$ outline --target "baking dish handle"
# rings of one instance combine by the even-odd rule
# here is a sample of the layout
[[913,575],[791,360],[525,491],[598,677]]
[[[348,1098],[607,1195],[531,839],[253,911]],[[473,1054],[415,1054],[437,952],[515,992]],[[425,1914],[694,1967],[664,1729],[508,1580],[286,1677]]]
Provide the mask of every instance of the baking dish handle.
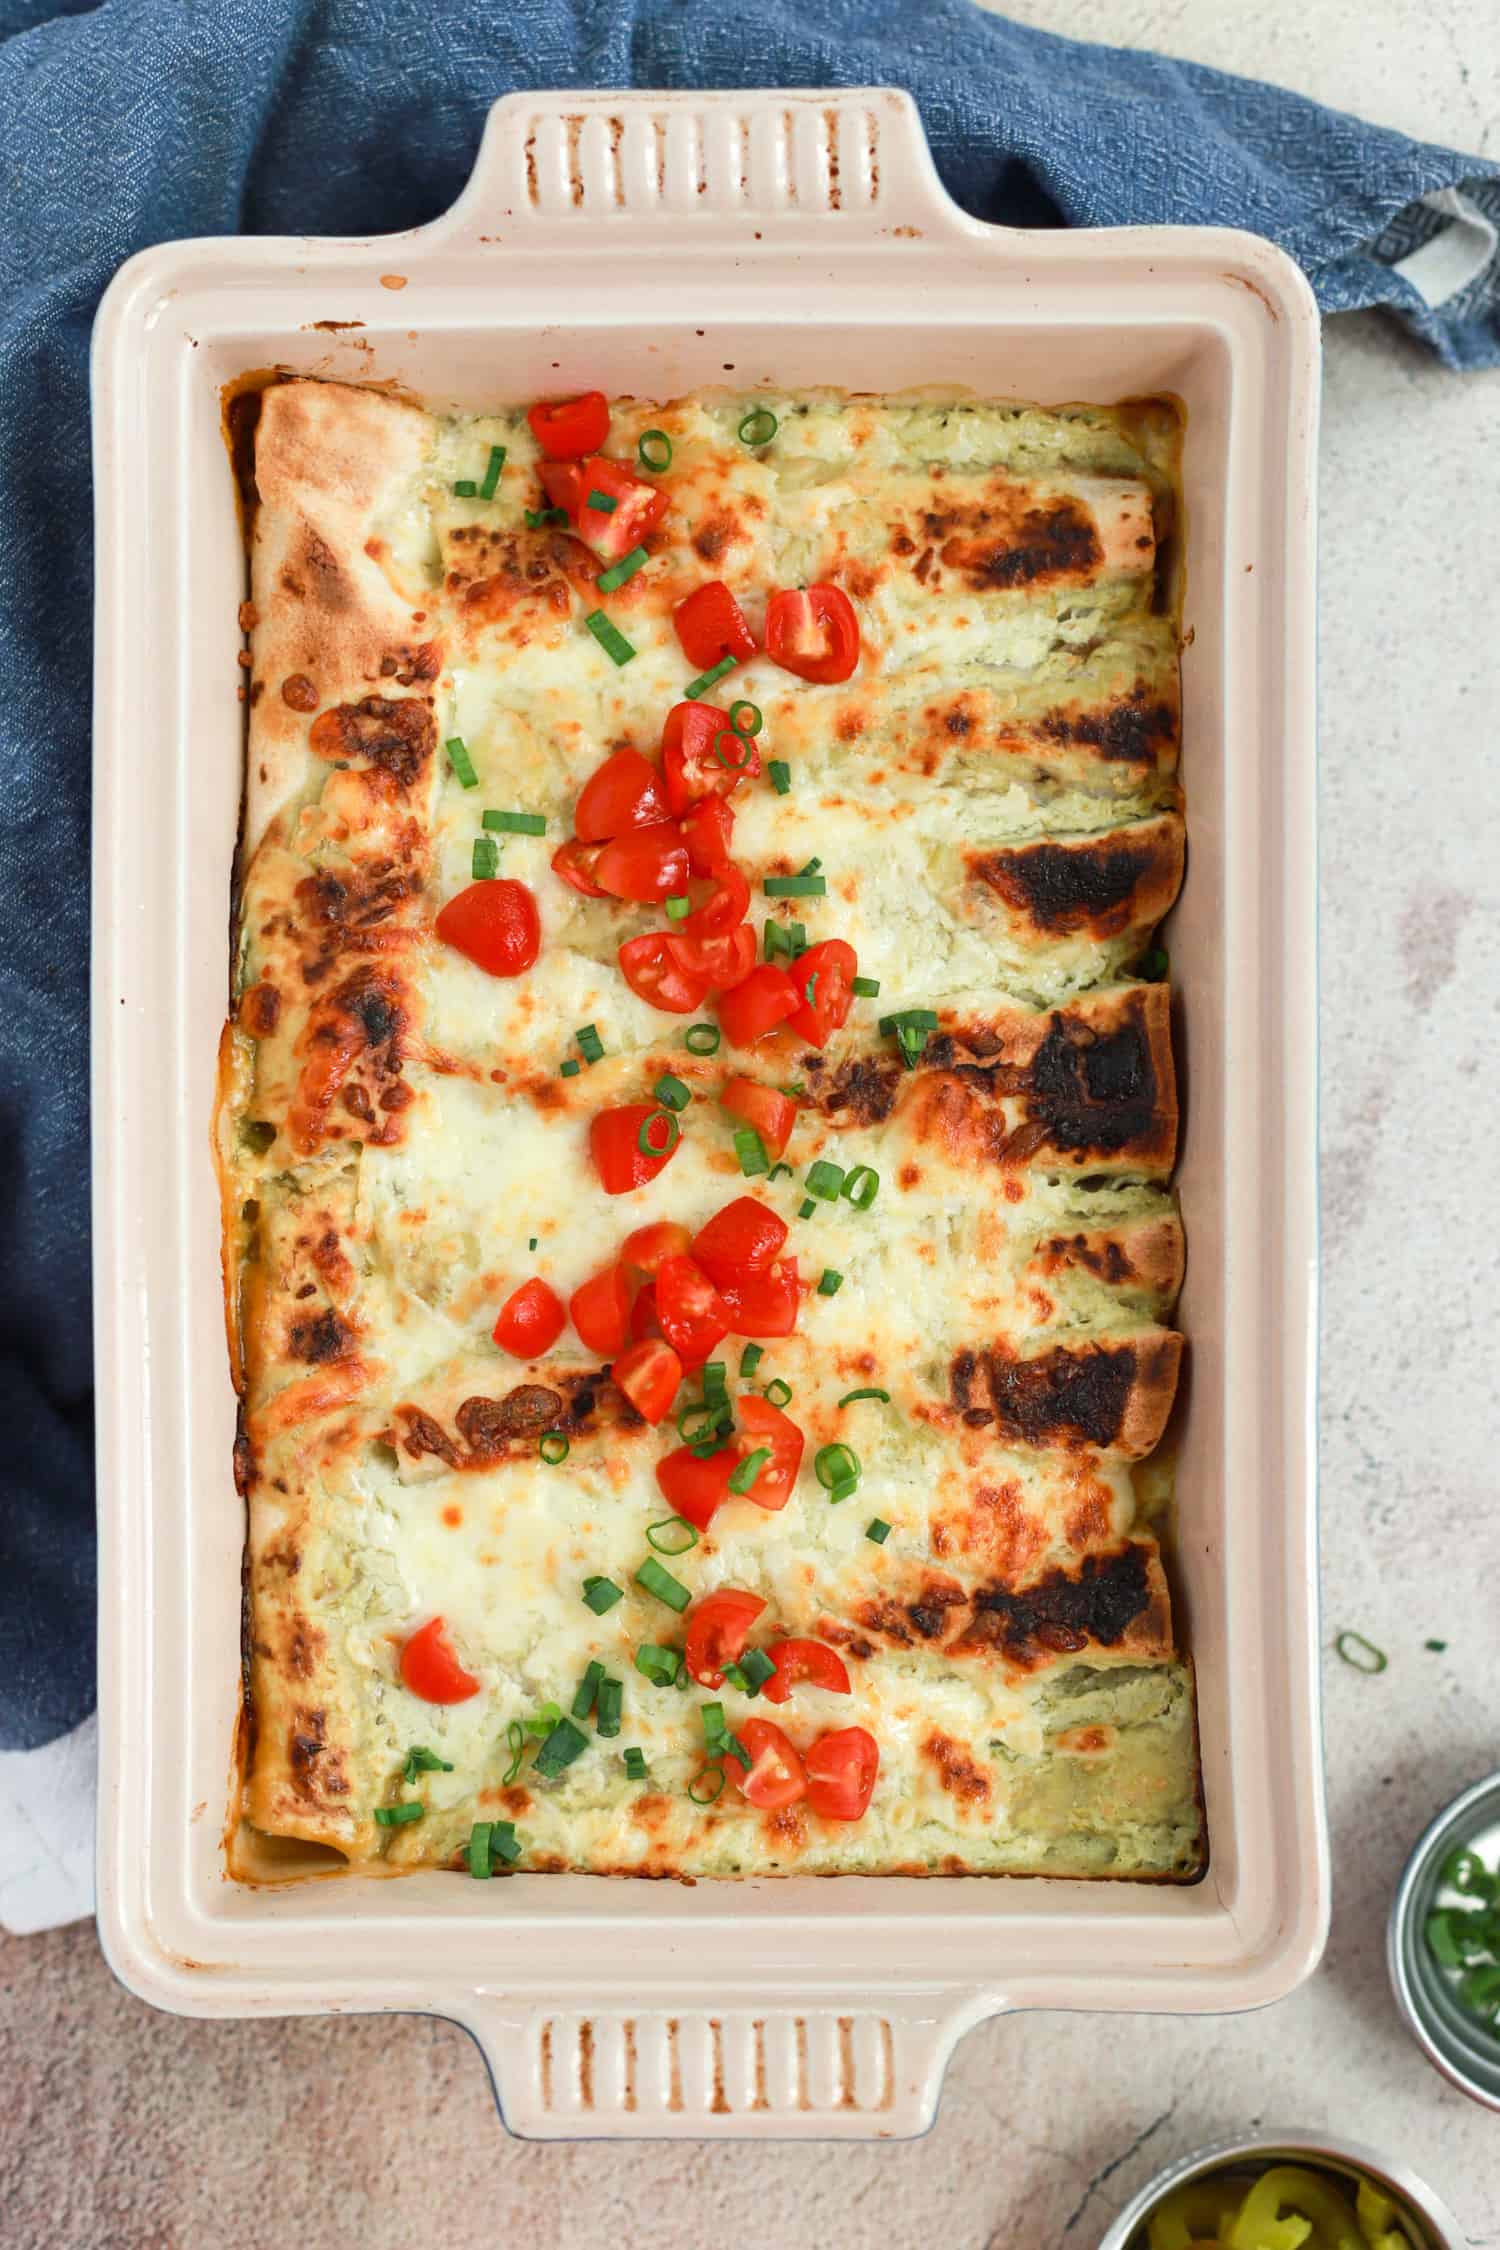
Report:
[[937,175],[916,105],[902,90],[880,88],[790,92],[601,92],[513,94],[493,105],[466,191],[429,233],[465,243],[598,248],[598,225],[630,228],[636,250],[649,247],[653,223],[671,221],[679,242],[682,223],[733,230],[746,245],[815,227],[825,240],[832,220],[846,239],[963,231],[974,226],[949,198]]
[[485,2054],[505,2124],[518,2136],[540,2138],[903,2138],[923,2133],[932,2123],[947,2060],[959,2035],[1004,2002],[936,1990],[873,2008],[820,1998],[815,2005],[785,1995],[754,2004],[579,2011],[508,2005],[498,1996],[483,1996],[457,2014]]

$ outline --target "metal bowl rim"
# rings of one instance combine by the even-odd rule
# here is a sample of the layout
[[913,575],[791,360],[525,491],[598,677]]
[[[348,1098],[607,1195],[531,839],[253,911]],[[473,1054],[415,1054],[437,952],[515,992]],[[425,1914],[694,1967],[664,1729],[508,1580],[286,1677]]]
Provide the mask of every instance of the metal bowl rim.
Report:
[[1493,1796],[1500,1810],[1500,1770],[1472,1783],[1433,1817],[1414,1844],[1399,1879],[1388,1918],[1386,1951],[1388,1974],[1399,2013],[1429,2062],[1455,2087],[1480,2105],[1500,2112],[1500,2092],[1473,2079],[1436,2036],[1415,1995],[1403,1956],[1402,1941],[1412,1915],[1418,1886],[1432,1858],[1477,1807]]

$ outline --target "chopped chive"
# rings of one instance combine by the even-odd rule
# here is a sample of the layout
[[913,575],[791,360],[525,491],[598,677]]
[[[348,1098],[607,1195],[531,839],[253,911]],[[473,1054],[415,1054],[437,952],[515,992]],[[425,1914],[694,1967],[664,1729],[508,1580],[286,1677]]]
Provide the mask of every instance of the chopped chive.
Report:
[[691,701],[696,700],[734,669],[738,660],[732,656],[725,656],[715,665],[693,679],[684,690],[685,699]]
[[803,875],[812,875],[818,873],[821,869],[823,864],[820,857],[813,855],[797,872]]
[[[757,1695],[767,1680],[775,1676],[776,1666],[762,1649],[749,1649],[744,1652],[734,1668],[737,1683],[746,1694]],[[730,1676],[729,1667],[725,1667],[726,1677]]]
[[826,880],[820,873],[811,876],[799,875],[780,877],[770,877],[763,879],[762,888],[766,897],[825,897],[827,890]]
[[618,499],[595,488],[588,493],[586,505],[594,511],[609,514],[616,512],[618,505]]
[[884,1035],[897,1032],[903,1029],[935,1031],[939,1021],[936,1011],[918,1008],[898,1012],[879,1020],[878,1030]]
[[561,1706],[550,1700],[541,1706],[540,1710],[524,1723],[527,1733],[539,1739],[545,1738],[562,1718]]
[[845,1485],[851,1491],[857,1483],[861,1472],[859,1460],[850,1447],[838,1442],[821,1448],[815,1456],[814,1467],[817,1480],[823,1488],[843,1497],[838,1488]]
[[654,1684],[663,1687],[671,1687],[676,1683],[682,1668],[682,1659],[680,1651],[658,1644],[646,1643],[637,1648],[634,1658],[635,1668]]
[[836,1402],[841,1409],[854,1402],[869,1399],[889,1404],[891,1394],[883,1388],[875,1387],[860,1387],[845,1394]]
[[561,1718],[541,1743],[534,1762],[534,1771],[545,1778],[556,1778],[588,1748],[588,1737],[568,1718]]
[[765,1388],[764,1395],[768,1403],[779,1409],[783,1409],[791,1400],[794,1394],[791,1385],[779,1377],[773,1379]]
[[712,1805],[722,1793],[726,1783],[726,1776],[722,1766],[712,1765],[702,1769],[689,1784],[686,1792],[692,1802],[704,1806]]
[[467,1849],[467,1861],[469,1874],[476,1879],[488,1879],[492,1873],[490,1848],[492,1828],[492,1822],[475,1822],[471,1829]]
[[691,1599],[689,1590],[660,1564],[654,1556],[647,1556],[635,1574],[636,1581],[648,1592],[674,1610],[680,1612],[687,1607]]
[[544,1433],[539,1442],[539,1455],[542,1461],[550,1466],[560,1465],[567,1459],[570,1448],[567,1436],[558,1430]]
[[638,457],[642,466],[655,473],[661,473],[670,468],[673,455],[672,441],[665,432],[657,428],[651,428],[642,433],[638,441]]
[[639,571],[649,560],[648,551],[642,546],[637,546],[601,574],[596,582],[598,590],[609,593],[617,590]]
[[605,1675],[603,1664],[596,1660],[590,1660],[570,1707],[573,1719],[586,1719],[593,1709],[599,1686]]
[[870,1521],[866,1528],[865,1538],[877,1544],[884,1544],[890,1534],[892,1526],[883,1519],[876,1517]]
[[676,1419],[678,1432],[684,1443],[691,1445],[707,1443],[712,1447],[717,1444],[718,1436],[731,1425],[727,1399],[719,1395],[710,1399],[690,1402],[681,1409]]
[[759,1134],[753,1127],[745,1126],[736,1129],[733,1137],[736,1155],[741,1174],[748,1177],[769,1172],[769,1157]]
[[692,910],[690,899],[685,896],[673,894],[664,899],[665,910],[669,921],[684,921]]
[[528,1245],[529,1251],[535,1251],[538,1245],[538,1237],[534,1236],[529,1238]]
[[804,1199],[799,1208],[799,1218],[805,1219],[813,1215],[816,1209],[816,1202],[809,1197]]
[[697,1022],[689,1026],[684,1038],[684,1044],[688,1052],[701,1056],[711,1055],[717,1051],[721,1042],[721,1033],[718,1024],[707,1022]]
[[583,623],[601,647],[617,666],[622,666],[633,658],[637,652],[634,647],[602,610],[596,609],[585,616]]
[[1424,1647],[1428,1650],[1434,1652],[1445,1652],[1449,1646],[1446,1640],[1430,1638],[1424,1641]]
[[502,1786],[509,1786],[517,1779],[524,1757],[527,1737],[525,1728],[520,1720],[512,1720],[507,1727],[507,1746],[511,1753],[510,1763],[502,1776]]
[[524,510],[524,519],[528,528],[535,530],[550,526],[565,525],[568,521],[567,511],[559,507],[547,506],[538,510],[528,509]]
[[842,1285],[844,1277],[837,1269],[824,1269],[817,1286],[817,1292],[820,1296],[831,1297],[837,1294]]
[[858,1210],[867,1210],[873,1203],[879,1191],[880,1175],[874,1168],[865,1163],[851,1169],[845,1177],[841,1193]]
[[778,759],[768,761],[767,770],[776,793],[783,796],[789,793],[791,785],[791,771],[788,762]]
[[571,1077],[581,1074],[582,1064],[575,1058],[568,1058],[560,1065],[560,1076]]
[[747,1343],[742,1351],[738,1371],[741,1378],[745,1379],[754,1373],[764,1355],[764,1347],[757,1343]]
[[594,1024],[589,1023],[575,1031],[574,1038],[584,1059],[591,1065],[601,1060],[604,1054],[603,1044]]
[[623,1757],[627,1778],[636,1781],[645,1781],[648,1776],[648,1768],[644,1752],[636,1745],[624,1750]]
[[831,1202],[837,1200],[846,1180],[843,1168],[824,1160],[818,1160],[809,1168],[805,1184],[808,1192],[822,1200]]
[[[730,725],[740,736],[752,739],[760,733],[764,724],[763,715],[758,706],[747,699],[740,699],[732,702],[729,712]],[[741,720],[739,713],[748,713],[748,718]]]
[[623,1589],[607,1577],[595,1575],[584,1580],[582,1597],[585,1603],[595,1615],[603,1615],[623,1598]]
[[456,496],[468,498],[476,497],[477,492],[477,486],[474,479],[461,479],[454,482],[453,491]]
[[744,1495],[751,1491],[762,1470],[771,1457],[771,1448],[759,1447],[744,1458],[731,1473],[728,1479],[728,1489],[735,1494]]
[[596,1717],[596,1731],[602,1737],[617,1737],[620,1731],[623,1700],[623,1684],[616,1678],[607,1675],[599,1684]]
[[522,1848],[514,1824],[509,1821],[499,1821],[492,1824],[491,1830],[490,1847],[492,1857],[508,1865],[520,1859]]
[[773,918],[768,918],[764,926],[764,954],[768,962],[781,955],[794,960],[807,949],[806,926],[800,922],[780,923]]
[[374,1808],[373,1818],[376,1824],[385,1827],[395,1827],[419,1821],[424,1815],[424,1805],[418,1801],[407,1801],[396,1804]]
[[640,1152],[650,1157],[658,1158],[667,1156],[675,1149],[681,1137],[681,1129],[676,1117],[670,1109],[657,1109],[641,1123],[637,1137],[637,1145]]
[[726,1727],[722,1703],[716,1702],[705,1703],[701,1708],[706,1747],[711,1758],[732,1755],[748,1770],[752,1762],[749,1753],[736,1735]]
[[649,1545],[659,1553],[674,1557],[686,1553],[698,1544],[699,1534],[694,1526],[681,1517],[672,1516],[647,1526],[646,1537]]
[[474,839],[471,857],[471,874],[474,881],[491,880],[497,875],[499,863],[499,848],[490,835],[481,835]]
[[488,464],[478,490],[478,496],[486,500],[493,499],[506,458],[506,448],[498,445],[491,445]]
[[1370,1674],[1377,1674],[1385,1670],[1389,1661],[1386,1653],[1358,1631],[1343,1630],[1336,1637],[1334,1645],[1337,1653],[1351,1667]]
[[726,1367],[723,1361],[706,1362],[701,1371],[701,1381],[706,1401],[726,1402],[727,1396]]
[[752,448],[760,448],[770,443],[775,436],[779,426],[777,416],[766,407],[756,407],[746,414],[739,424],[737,434],[741,442]]
[[660,1104],[674,1112],[685,1110],[692,1098],[691,1089],[681,1079],[670,1073],[664,1073],[658,1080],[652,1090],[653,1098]]
[[515,811],[487,809],[482,813],[482,824],[485,829],[499,832],[540,836],[545,835],[547,827],[546,816]]
[[453,771],[465,790],[478,786],[478,777],[465,743],[461,737],[447,738],[445,745],[446,753]]
[[861,975],[853,977],[851,989],[857,997],[877,997],[881,989],[880,980]]
[[452,1772],[454,1768],[451,1762],[442,1759],[430,1749],[421,1746],[410,1749],[403,1764],[403,1778],[407,1784],[413,1784],[420,1773],[431,1771]]

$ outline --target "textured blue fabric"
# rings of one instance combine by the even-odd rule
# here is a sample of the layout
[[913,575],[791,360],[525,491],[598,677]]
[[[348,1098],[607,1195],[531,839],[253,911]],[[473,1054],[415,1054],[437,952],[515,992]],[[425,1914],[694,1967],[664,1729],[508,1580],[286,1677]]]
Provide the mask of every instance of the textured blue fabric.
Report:
[[1367,126],[1280,91],[1149,55],[1079,46],[982,13],[958,0],[773,0],[739,11],[714,0],[107,0],[95,7],[0,0],[0,772],[0,1132],[0,1420],[9,1446],[0,1516],[0,1747],[36,1744],[77,1721],[92,1701],[92,1488],[88,1273],[86,1067],[89,546],[86,357],[93,306],[118,262],[144,245],[178,236],[239,232],[375,232],[419,224],[445,209],[465,181],[490,101],[521,87],[901,84],[918,98],[943,179],[960,203],[983,218],[1036,225],[1187,221],[1233,224],[1273,235],[1306,267],[1326,310],[1386,303],[1452,367],[1500,359],[1494,270],[1435,313],[1391,265],[1446,223],[1418,199],[1461,182],[1479,207],[1500,218],[1498,167]]

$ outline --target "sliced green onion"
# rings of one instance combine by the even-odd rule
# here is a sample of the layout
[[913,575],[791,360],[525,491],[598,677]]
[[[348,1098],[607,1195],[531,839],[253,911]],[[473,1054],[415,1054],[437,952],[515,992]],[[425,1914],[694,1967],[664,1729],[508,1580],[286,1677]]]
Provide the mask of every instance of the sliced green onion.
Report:
[[739,424],[737,434],[741,442],[752,448],[760,448],[770,443],[775,436],[779,425],[776,415],[766,407],[756,407],[746,414]]
[[699,1543],[699,1531],[682,1517],[672,1516],[649,1525],[646,1532],[647,1543],[660,1553],[675,1557],[689,1551]]
[[550,1700],[541,1706],[540,1710],[525,1722],[526,1732],[539,1739],[545,1738],[563,1717],[560,1705]]
[[595,1575],[585,1579],[583,1583],[583,1600],[594,1614],[603,1615],[623,1598],[623,1589],[607,1577]]
[[482,813],[482,824],[485,829],[499,832],[540,836],[545,835],[547,827],[546,816],[515,811],[487,809]]
[[682,1668],[682,1657],[680,1651],[658,1644],[646,1643],[637,1648],[634,1658],[635,1668],[654,1684],[663,1687],[671,1687],[676,1683]]
[[715,1444],[721,1431],[729,1426],[728,1399],[716,1398],[690,1402],[682,1408],[677,1418],[677,1429],[684,1442],[693,1445],[710,1440]]
[[752,1762],[749,1754],[744,1745],[725,1723],[723,1705],[718,1702],[709,1702],[700,1707],[707,1750],[712,1758],[731,1754],[748,1770]]
[[596,610],[585,615],[583,623],[606,653],[617,666],[622,666],[633,658],[637,652],[634,647],[602,610]]
[[[713,757],[719,765],[729,771],[741,772],[748,766],[754,753],[750,741],[734,730],[720,728],[715,734],[711,747]],[[720,744],[728,744],[740,754],[736,756],[726,755]]]
[[736,1129],[733,1137],[736,1156],[741,1174],[748,1177],[769,1172],[769,1157],[759,1134],[753,1127],[744,1126]]
[[588,1748],[588,1737],[568,1718],[562,1718],[540,1744],[534,1763],[535,1772],[547,1778],[554,1778],[562,1772]]
[[815,874],[821,870],[823,864],[820,857],[814,855],[797,872],[803,875],[810,875]]
[[650,559],[644,546],[636,546],[600,575],[596,583],[598,590],[608,593],[617,590],[639,571]]
[[527,527],[536,530],[549,526],[564,525],[568,522],[567,512],[562,507],[548,506],[538,510],[528,509],[523,511]]
[[477,486],[474,479],[461,479],[454,482],[453,491],[456,496],[471,498],[477,495]]
[[791,771],[788,762],[778,759],[768,761],[767,770],[776,793],[783,796],[789,793],[791,785]]
[[861,1387],[844,1394],[837,1402],[840,1409],[854,1402],[869,1399],[888,1404],[892,1394],[880,1387]]
[[542,1461],[550,1466],[560,1465],[567,1459],[570,1448],[568,1437],[558,1430],[544,1433],[539,1442],[539,1454]]
[[628,1778],[635,1781],[645,1781],[648,1776],[648,1768],[644,1752],[638,1746],[632,1746],[623,1753],[624,1764]]
[[1424,1640],[1424,1648],[1433,1652],[1446,1652],[1448,1645],[1446,1640],[1431,1638]]
[[582,1067],[581,1063],[575,1058],[568,1058],[560,1065],[560,1075],[564,1077],[572,1077],[580,1075]]
[[670,1073],[664,1073],[658,1080],[652,1090],[653,1098],[659,1103],[675,1113],[686,1108],[692,1099],[691,1089],[681,1079]]
[[642,466],[655,473],[661,473],[670,468],[673,455],[672,441],[665,432],[657,428],[651,428],[642,433],[638,441],[638,457]]
[[452,770],[465,789],[472,789],[478,785],[478,777],[465,743],[462,737],[447,738],[445,748]]
[[877,1544],[884,1544],[890,1534],[892,1526],[882,1518],[872,1518],[866,1529],[865,1538]]
[[794,960],[808,948],[805,925],[800,922],[783,924],[769,917],[764,926],[764,956],[769,961],[780,955]]
[[799,1208],[799,1218],[805,1219],[813,1215],[816,1209],[816,1202],[809,1197],[804,1199]]
[[1454,1925],[1457,1918],[1452,1912],[1440,1912],[1429,1915],[1424,1925],[1424,1936],[1429,1950],[1441,1965],[1455,1968],[1461,1966],[1463,1957]]
[[1451,1853],[1442,1864],[1439,1877],[1440,1884],[1470,1896],[1488,1898],[1495,1885],[1482,1859],[1472,1850],[1464,1848]]
[[512,1720],[507,1727],[507,1745],[511,1753],[511,1761],[502,1777],[502,1786],[509,1786],[516,1780],[523,1762],[527,1738],[525,1726],[518,1720]]
[[820,874],[806,875],[763,878],[762,888],[766,897],[821,897],[827,894],[827,880]]
[[385,1827],[394,1827],[413,1823],[423,1818],[425,1807],[420,1801],[406,1801],[388,1806],[381,1806],[374,1809],[373,1817],[376,1824]]
[[[675,1116],[670,1109],[657,1109],[641,1123],[637,1137],[637,1145],[642,1154],[657,1158],[669,1155],[676,1147],[681,1137],[681,1129]],[[659,1125],[665,1128],[665,1138],[656,1130]]]
[[771,1448],[759,1447],[746,1456],[731,1473],[728,1479],[728,1489],[735,1494],[744,1495],[751,1491],[762,1470],[771,1457]]
[[591,1065],[601,1060],[604,1054],[603,1044],[596,1027],[592,1022],[575,1031],[573,1036],[585,1060]]
[[718,663],[690,681],[684,691],[685,699],[691,701],[700,699],[704,693],[735,668],[738,660],[732,656],[725,656]]
[[710,1361],[703,1366],[700,1377],[706,1400],[722,1404],[727,1401],[727,1370],[724,1362]]
[[492,1824],[490,1843],[491,1856],[511,1865],[520,1858],[522,1849],[514,1824],[509,1821],[499,1821]]
[[623,1699],[623,1684],[614,1676],[606,1676],[599,1685],[597,1701],[596,1730],[601,1737],[612,1738],[620,1733]]
[[492,444],[484,477],[479,486],[478,496],[486,500],[493,499],[506,458],[506,447]]
[[815,1456],[814,1469],[818,1482],[824,1489],[832,1491],[839,1485],[847,1484],[852,1488],[860,1476],[860,1463],[851,1448],[839,1442],[821,1448]]
[[762,1649],[748,1649],[733,1666],[724,1666],[725,1678],[733,1677],[736,1683],[746,1694],[757,1695],[764,1684],[775,1675],[776,1665]]
[[418,1746],[408,1751],[403,1767],[403,1777],[407,1784],[413,1784],[420,1773],[432,1771],[454,1771],[452,1763],[442,1759],[430,1749]]
[[768,1403],[779,1409],[784,1409],[794,1396],[792,1388],[784,1379],[778,1377],[765,1386],[764,1395]]
[[498,874],[499,858],[499,848],[490,835],[481,835],[474,839],[471,858],[471,876],[475,882],[492,879]]
[[636,1582],[655,1597],[679,1613],[688,1607],[691,1597],[689,1590],[657,1561],[654,1556],[647,1556],[635,1574]]
[[844,1277],[837,1269],[824,1269],[817,1286],[817,1294],[826,1297],[831,1297],[837,1294],[842,1285]]
[[787,1163],[779,1161],[772,1166],[767,1181],[773,1181],[779,1176],[793,1177],[793,1168]]
[[[760,733],[764,724],[763,715],[759,707],[747,699],[733,701],[728,712],[731,727],[744,738],[752,739]],[[739,717],[739,713],[748,713],[748,718],[743,720]]]
[[809,1168],[805,1184],[809,1193],[825,1201],[836,1201],[844,1185],[845,1175],[841,1167],[825,1160],[818,1160]]
[[873,1168],[865,1163],[850,1169],[844,1180],[841,1193],[857,1210],[867,1210],[878,1196],[881,1175]]
[[665,910],[669,921],[684,921],[692,910],[691,899],[680,895],[669,895],[664,902]]
[[707,1022],[698,1022],[689,1026],[684,1038],[684,1044],[688,1052],[701,1056],[713,1055],[718,1049],[721,1041],[721,1032],[718,1024]]
[[599,1685],[605,1676],[603,1664],[595,1660],[590,1660],[570,1706],[572,1718],[583,1719],[588,1717],[593,1708]]
[[689,1784],[686,1792],[691,1801],[698,1805],[707,1806],[713,1804],[722,1793],[726,1784],[726,1776],[722,1766],[713,1765],[704,1767]]
[[880,980],[861,975],[853,977],[851,988],[855,995],[861,997],[877,997],[881,989]]
[[738,1373],[744,1380],[754,1373],[764,1355],[764,1348],[760,1344],[751,1342],[745,1345],[741,1355]]
[[618,499],[595,488],[588,493],[586,503],[587,507],[597,512],[612,514],[618,509]]
[[1351,1667],[1373,1675],[1385,1671],[1389,1661],[1385,1652],[1363,1635],[1355,1631],[1343,1630],[1336,1637],[1334,1645],[1337,1654]]
[[488,1879],[492,1872],[490,1851],[492,1823],[486,1821],[473,1824],[467,1846],[467,1861],[469,1874],[476,1879]]
[[534,1236],[529,1238],[528,1245],[529,1250],[534,1252],[538,1245],[538,1237]]

